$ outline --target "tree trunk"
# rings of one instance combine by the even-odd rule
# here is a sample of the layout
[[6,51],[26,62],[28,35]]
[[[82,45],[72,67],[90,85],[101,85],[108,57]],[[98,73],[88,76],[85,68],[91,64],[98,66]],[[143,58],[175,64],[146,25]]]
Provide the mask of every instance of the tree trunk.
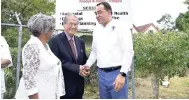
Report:
[[159,99],[159,78],[157,74],[158,73],[153,73],[151,79],[152,88],[153,98],[155,99]]

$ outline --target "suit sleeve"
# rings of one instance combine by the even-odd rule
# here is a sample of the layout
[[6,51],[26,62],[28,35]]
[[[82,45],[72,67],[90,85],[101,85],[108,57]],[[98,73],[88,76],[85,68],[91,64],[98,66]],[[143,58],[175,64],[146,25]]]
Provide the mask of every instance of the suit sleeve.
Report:
[[[49,42],[49,47],[50,45],[51,50],[55,55],[56,56],[59,58],[62,64],[62,68],[68,70],[79,74],[79,69],[80,65],[76,64],[73,63],[67,60],[63,59],[60,55],[59,48],[59,43],[58,45],[59,42],[57,38],[56,36],[56,38],[52,38]],[[61,45],[63,45],[62,43]]]
[[60,58],[57,42],[56,44],[55,38],[51,38],[53,39],[49,40],[48,44],[49,42],[49,46],[51,50],[54,54],[56,56],[60,59]]

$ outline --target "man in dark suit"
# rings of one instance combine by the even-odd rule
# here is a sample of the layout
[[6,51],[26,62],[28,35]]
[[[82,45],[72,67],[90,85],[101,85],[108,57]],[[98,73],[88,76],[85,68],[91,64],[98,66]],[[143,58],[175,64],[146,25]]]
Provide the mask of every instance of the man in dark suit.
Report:
[[87,57],[85,50],[85,45],[83,40],[76,36],[74,35],[77,33],[78,27],[78,20],[76,16],[71,14],[69,14],[65,16],[63,24],[64,28],[64,32],[61,33],[55,36],[49,41],[49,45],[53,53],[61,60],[62,64],[63,76],[64,74],[65,87],[66,95],[62,96],[61,99],[82,99],[82,98],[84,91],[84,76],[85,76],[89,75],[89,71],[87,71],[87,68],[83,66],[86,63]]

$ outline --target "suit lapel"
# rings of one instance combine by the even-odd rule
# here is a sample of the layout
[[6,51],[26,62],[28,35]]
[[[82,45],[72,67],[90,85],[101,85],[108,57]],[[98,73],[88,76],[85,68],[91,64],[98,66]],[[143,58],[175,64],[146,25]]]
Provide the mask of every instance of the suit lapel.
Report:
[[72,59],[74,59],[74,57],[71,47],[67,38],[65,34],[66,33],[61,33],[60,32],[61,36],[60,38],[65,47],[70,55],[71,55]]

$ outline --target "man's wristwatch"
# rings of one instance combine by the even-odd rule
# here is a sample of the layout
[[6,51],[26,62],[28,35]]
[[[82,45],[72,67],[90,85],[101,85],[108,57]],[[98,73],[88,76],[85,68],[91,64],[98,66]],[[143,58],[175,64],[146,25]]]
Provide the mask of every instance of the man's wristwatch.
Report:
[[120,72],[120,75],[124,77],[126,77],[126,73],[122,72]]

